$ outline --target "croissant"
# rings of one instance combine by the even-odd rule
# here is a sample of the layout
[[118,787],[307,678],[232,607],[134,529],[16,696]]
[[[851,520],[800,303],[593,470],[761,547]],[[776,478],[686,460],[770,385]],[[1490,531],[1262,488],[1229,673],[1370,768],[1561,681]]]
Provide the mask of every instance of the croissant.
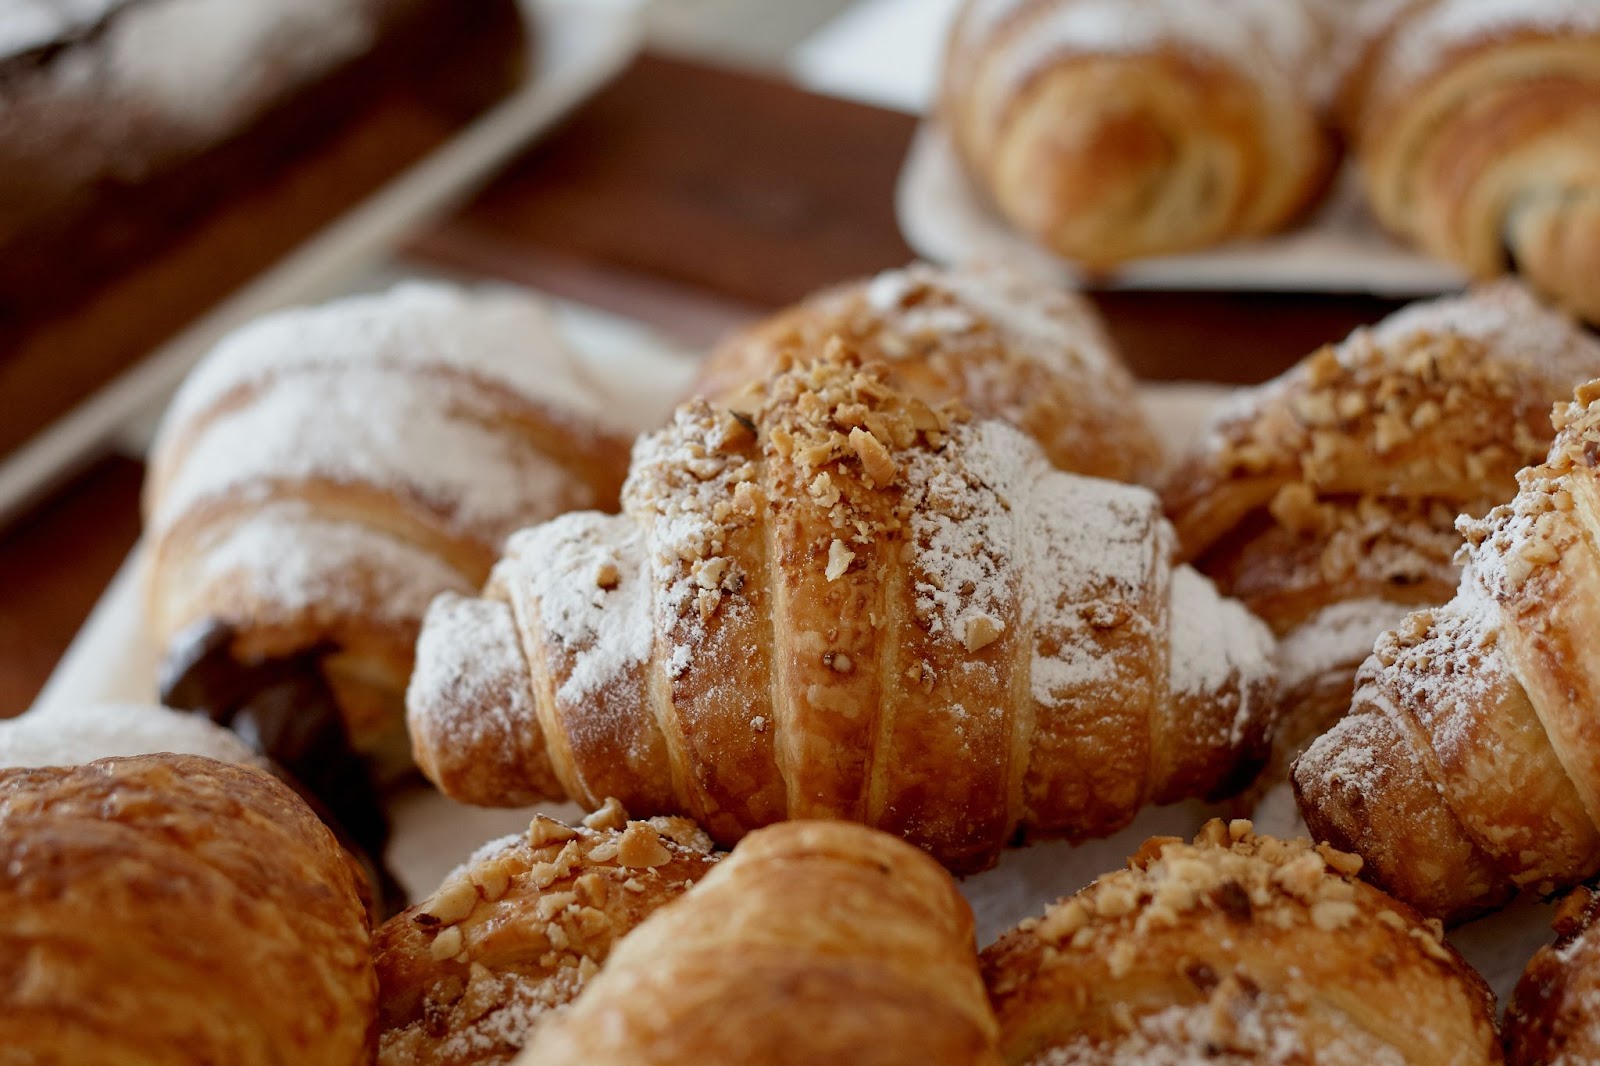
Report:
[[948,875],[919,851],[881,833],[844,823],[794,822],[754,832],[685,896],[653,914],[623,940],[572,1006],[542,1025],[517,1063],[523,1066],[612,1063],[640,1066],[714,1062],[728,1066],[775,1066],[836,1062],[877,1066],[953,1063],[996,1066],[994,1022],[978,975],[972,912]]
[[1277,230],[1301,215],[1325,191],[1337,153],[1322,118],[1333,88],[1319,57],[1331,47],[1332,25],[1313,5],[1273,0],[968,0],[955,20],[944,60],[939,112],[969,176],[1014,227],[1091,270],[1106,270],[1132,258],[1182,251]]
[[226,628],[226,651],[243,664],[310,654],[336,696],[352,746],[387,772],[407,765],[402,702],[421,616],[435,593],[475,589],[486,576],[507,533],[574,507],[614,507],[633,434],[563,348],[540,306],[509,294],[471,295],[442,286],[410,284],[383,295],[357,297],[262,318],[223,341],[189,377],[168,410],[154,448],[145,502],[149,547],[148,608],[155,639],[171,664]]
[[352,868],[332,836],[294,793],[262,771],[184,754],[108,759],[76,767],[0,770],[0,978],[0,1056],[9,1062],[77,1064],[307,1063],[343,1066],[370,1059],[377,987],[368,953],[367,917]]
[[671,427],[639,441],[620,516],[574,513],[513,537],[481,598],[441,595],[425,620],[407,703],[418,765],[450,796],[491,806],[565,795],[590,808],[615,795],[631,812],[686,814],[726,845],[755,827],[791,818],[849,818],[907,837],[958,871],[985,867],[1018,835],[1100,836],[1121,827],[1145,803],[1227,791],[1248,778],[1265,747],[1272,643],[1263,626],[1190,569],[1171,565],[1172,534],[1147,490],[1054,471],[1029,439],[1003,423],[962,421],[888,387],[881,367],[860,368],[835,346],[829,356],[775,376],[750,415],[696,401],[681,407]]
[[655,910],[678,897],[710,870],[720,856],[695,824],[677,817],[632,822],[613,800],[576,828],[538,815],[526,834],[488,843],[427,900],[390,919],[374,934],[373,951],[380,991],[379,1066],[463,1066],[510,1062],[542,1021],[577,997],[616,943]]
[[932,406],[959,400],[978,418],[996,418],[1011,423],[1039,442],[1051,462],[1064,470],[1117,480],[1145,480],[1153,476],[1162,458],[1156,435],[1142,411],[1135,386],[1091,304],[1080,295],[1009,269],[968,267],[946,270],[919,263],[823,291],[723,343],[704,361],[694,391],[716,403],[733,403],[744,388],[764,381],[796,352],[821,352],[828,338],[837,334],[866,359],[888,363],[894,384]]
[[1005,935],[982,954],[983,971],[1001,1030],[1000,1049],[1006,1063],[1400,1063],[1465,1065],[1502,1062],[1496,1040],[1493,993],[1443,939],[1438,924],[1426,925],[1411,910],[1355,878],[1361,860],[1328,847],[1255,835],[1249,822],[1212,820],[1189,845],[1174,838],[1151,838],[1130,861],[1128,870],[1107,875]]
[[1347,712],[1357,669],[1380,632],[1393,627],[1412,609],[1448,601],[1460,574],[1452,559],[1461,541],[1453,523],[1460,513],[1482,514],[1514,489],[1516,470],[1541,458],[1551,439],[1548,409],[1578,383],[1600,374],[1600,345],[1563,314],[1541,306],[1523,287],[1502,281],[1459,296],[1414,305],[1319,352],[1230,406],[1171,475],[1163,498],[1187,558],[1266,621],[1279,637],[1281,711],[1265,784],[1283,781],[1294,756]]
[[78,765],[102,758],[168,752],[203,756],[223,762],[264,767],[264,761],[239,735],[197,715],[152,705],[132,704],[69,705],[45,714],[35,710],[12,719],[0,720],[0,768]]
[[1578,887],[1561,903],[1554,924],[1558,940],[1537,952],[1519,981],[1505,1015],[1505,1040],[1510,1066],[1542,1066],[1553,1063],[1579,1063],[1600,1061],[1600,1018],[1592,1007],[1600,991],[1600,954],[1595,919],[1600,900],[1591,888]]
[[1344,94],[1345,120],[1368,198],[1382,223],[1432,253],[1482,278],[1517,269],[1538,289],[1588,319],[1600,321],[1600,9],[1586,0],[1424,0],[1406,5],[1389,4],[1390,16],[1371,40]]
[[1593,812],[1600,811],[1600,751],[1592,727],[1600,698],[1590,641],[1597,630],[1594,523],[1600,500],[1593,471],[1600,445],[1600,382],[1579,387],[1576,403],[1557,409],[1558,433],[1545,462],[1520,472],[1517,497],[1479,520],[1463,519],[1465,571],[1454,599],[1442,607],[1413,613],[1394,631],[1382,635],[1360,671],[1351,715],[1307,750],[1296,765],[1294,780],[1306,823],[1319,837],[1364,856],[1371,879],[1421,910],[1455,920],[1497,905],[1523,886],[1545,893],[1600,872],[1600,835]]

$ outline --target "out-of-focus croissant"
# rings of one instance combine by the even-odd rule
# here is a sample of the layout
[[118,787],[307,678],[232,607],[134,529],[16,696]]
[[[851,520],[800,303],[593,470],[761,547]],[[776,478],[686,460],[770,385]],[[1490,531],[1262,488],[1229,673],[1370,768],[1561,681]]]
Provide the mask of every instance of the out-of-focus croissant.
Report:
[[1124,366],[1092,305],[1080,295],[1013,270],[975,266],[944,270],[920,263],[821,292],[721,344],[704,362],[694,392],[716,404],[735,403],[743,388],[766,381],[790,357],[821,354],[829,337],[839,336],[868,360],[885,362],[896,386],[932,406],[959,400],[978,418],[996,418],[1016,426],[1039,442],[1052,464],[1072,472],[1126,481],[1147,479],[1156,473],[1161,449],[1140,405],[1133,378]]
[[1292,758],[1348,711],[1356,669],[1371,651],[1373,640],[1413,609],[1448,601],[1460,574],[1452,560],[1461,542],[1453,524],[1460,513],[1480,515],[1513,492],[1517,470],[1542,458],[1553,436],[1547,412],[1576,385],[1600,374],[1600,345],[1567,316],[1542,305],[1521,285],[1502,281],[1453,297],[1414,305],[1321,351],[1230,405],[1171,476],[1164,497],[1187,558],[1271,625],[1280,639],[1280,692],[1284,706],[1264,784],[1282,783]]
[[1282,228],[1323,192],[1337,152],[1321,117],[1332,84],[1322,76],[1332,28],[1320,6],[1289,0],[968,0],[955,22],[944,65],[940,112],[969,174],[1012,224],[1057,252],[1092,269],[1107,269],[1136,257],[1188,250]]
[[368,924],[354,869],[329,831],[292,791],[263,771],[190,755],[145,755],[67,767],[0,770],[0,1059],[8,1063],[185,1066],[201,1062],[264,1065],[350,1066],[371,1057],[377,986],[368,952]]
[[1600,479],[1600,381],[1577,389],[1577,402],[1557,410],[1559,430],[1546,462],[1520,472],[1517,497],[1480,520],[1463,520],[1465,572],[1455,598],[1441,608],[1416,612],[1380,640],[1359,673],[1352,715],[1310,747],[1293,774],[1307,823],[1318,836],[1363,856],[1373,881],[1426,912],[1456,919],[1495,905],[1523,886],[1546,892],[1600,871],[1600,732],[1600,658],[1592,643],[1600,628]]
[[518,1066],[682,1066],[711,1062],[729,1066],[808,1066],[819,1063],[849,1063],[853,1066],[996,1066],[994,1021],[978,973],[971,912],[951,878],[924,854],[880,832],[842,823],[792,822],[755,832],[683,897],[658,911],[624,939],[571,1007],[541,1026]]
[[1008,1064],[1245,1063],[1391,1064],[1481,1066],[1500,1062],[1491,991],[1442,939],[1439,924],[1425,925],[1410,909],[1355,878],[1361,860],[1330,848],[1254,835],[1249,822],[1213,820],[1190,845],[1173,838],[1150,839],[1123,871],[1108,875],[1006,935],[983,953],[984,972],[1001,1028],[1001,1050]]
[[1600,7],[1587,0],[1421,0],[1417,2],[1367,5],[1389,13],[1369,42],[1345,94],[1347,128],[1373,210],[1388,227],[1482,278],[1517,269],[1537,288],[1592,321],[1600,321]]
[[408,701],[418,765],[449,794],[470,802],[511,805],[563,794],[591,807],[614,795],[632,812],[690,815],[721,843],[781,819],[823,817],[861,821],[911,839],[957,870],[983,867],[1021,833],[1090,837],[1119,829],[1144,803],[1226,791],[1246,781],[1264,751],[1272,642],[1264,627],[1192,570],[1172,565],[1172,533],[1147,490],[1054,471],[1029,439],[1000,422],[962,423],[884,385],[881,372],[836,355],[778,375],[750,414],[693,403],[637,447],[622,515],[572,514],[515,537],[481,599],[442,596],[428,612]]
[[387,921],[374,935],[373,950],[380,990],[379,1066],[481,1066],[509,1062],[545,1020],[576,997],[605,961],[614,944],[658,908],[676,898],[708,872],[719,857],[702,830],[683,818],[662,818],[633,823],[613,800],[575,828],[542,816],[533,818],[528,833],[488,844],[448,878],[430,898]]

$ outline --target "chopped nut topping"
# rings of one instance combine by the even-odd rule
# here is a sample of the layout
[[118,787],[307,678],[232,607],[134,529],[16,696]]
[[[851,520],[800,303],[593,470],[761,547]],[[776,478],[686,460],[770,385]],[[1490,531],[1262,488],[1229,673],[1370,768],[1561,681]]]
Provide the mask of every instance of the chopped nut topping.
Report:
[[617,861],[620,866],[631,868],[640,868],[661,866],[671,861],[671,852],[662,844],[660,836],[652,826],[643,822],[631,822],[620,839]]
[[837,579],[847,571],[851,562],[856,558],[856,554],[848,549],[847,545],[841,540],[836,538],[831,543],[829,548],[826,575],[827,580],[831,582]]
[[626,812],[619,801],[612,797],[607,797],[602,807],[586,816],[582,824],[587,828],[597,830],[619,830],[627,827],[628,821]]
[[975,652],[989,645],[999,638],[1004,628],[1003,623],[986,615],[971,615],[966,620],[963,635],[963,642],[968,652]]
[[464,947],[463,935],[459,926],[449,926],[438,933],[430,946],[430,953],[432,958],[437,961],[441,961],[453,958],[461,953]]
[[546,846],[571,840],[577,836],[576,830],[544,815],[536,815],[531,821],[528,833],[528,841],[533,848],[541,848]]

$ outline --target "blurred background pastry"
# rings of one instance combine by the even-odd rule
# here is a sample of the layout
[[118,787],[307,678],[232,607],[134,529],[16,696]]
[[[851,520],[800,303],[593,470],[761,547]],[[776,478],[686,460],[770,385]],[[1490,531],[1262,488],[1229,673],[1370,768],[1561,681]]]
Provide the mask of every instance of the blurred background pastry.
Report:
[[0,423],[0,456],[4,456],[269,265],[450,138],[461,126],[520,83],[530,54],[516,0],[88,0],[28,0],[0,9],[0,392],[21,400]]

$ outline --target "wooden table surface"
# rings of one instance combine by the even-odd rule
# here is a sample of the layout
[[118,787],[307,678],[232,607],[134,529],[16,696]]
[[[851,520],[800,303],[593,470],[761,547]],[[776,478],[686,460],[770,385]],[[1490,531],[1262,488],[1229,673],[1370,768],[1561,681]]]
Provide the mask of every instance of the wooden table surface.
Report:
[[[904,115],[810,94],[779,82],[645,55],[550,138],[532,147],[468,205],[415,237],[404,254],[417,262],[512,280],[654,324],[684,342],[705,345],[736,324],[799,298],[819,286],[903,263],[912,257],[896,227],[892,192],[916,121]],[[0,717],[25,710],[137,537],[140,462],[109,457],[0,532]],[[1252,382],[1267,378],[1312,349],[1390,311],[1395,304],[1377,299],[1302,295],[1103,293],[1094,296],[1133,369],[1142,376]]]

